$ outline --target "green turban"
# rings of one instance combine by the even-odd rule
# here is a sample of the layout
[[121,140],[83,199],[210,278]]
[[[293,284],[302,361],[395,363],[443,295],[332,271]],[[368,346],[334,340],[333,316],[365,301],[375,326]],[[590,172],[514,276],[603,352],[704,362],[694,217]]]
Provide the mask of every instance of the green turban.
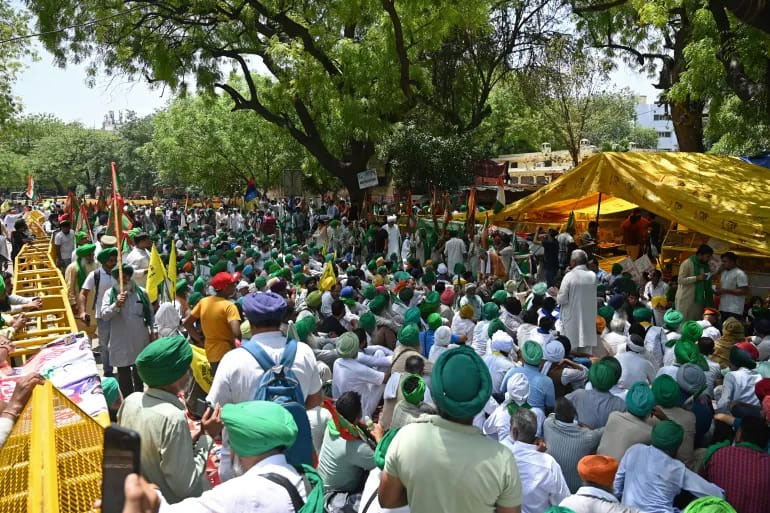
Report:
[[613,364],[605,360],[600,360],[600,361],[592,365],[589,370],[589,379],[594,389],[605,392],[612,388],[617,382],[619,378],[617,370]]
[[341,358],[354,358],[357,356],[359,348],[359,343],[358,336],[352,332],[346,332],[337,338],[336,347],[337,352]]
[[375,329],[376,325],[376,321],[374,315],[370,312],[366,312],[359,318],[359,322],[358,324],[360,328],[364,329],[367,333],[371,333]]
[[383,436],[376,446],[373,457],[375,464],[380,470],[384,469],[387,451],[391,443],[399,430],[399,428],[392,428],[385,432]]
[[121,265],[117,265],[112,269],[111,274],[114,279],[118,280],[120,275],[120,271],[121,267],[124,276],[129,278],[133,276],[134,270],[133,266],[126,264]]
[[394,274],[394,279],[396,282],[405,281],[410,279],[410,275],[407,273],[403,271],[399,271]]
[[526,363],[537,366],[542,362],[543,356],[543,350],[541,345],[537,341],[527,340],[523,345],[521,351],[522,353],[522,357]]
[[690,342],[696,343],[703,333],[703,329],[698,322],[694,321],[688,321],[681,325],[680,331],[682,340],[692,341]]
[[370,311],[376,315],[383,311],[387,303],[386,297],[382,293],[371,300],[369,304]]
[[471,419],[482,410],[491,396],[492,388],[492,381],[489,370],[483,360],[470,347],[463,345],[457,348],[445,351],[438,358],[433,367],[431,382],[431,397],[440,411],[456,419]]
[[420,320],[421,316],[420,311],[418,307],[409,307],[404,314],[404,324],[414,323],[419,325]]
[[534,295],[545,295],[545,294],[547,290],[547,284],[544,282],[537,282],[539,283],[535,283],[532,287],[532,291]]
[[322,300],[322,292],[318,290],[314,290],[307,295],[305,302],[309,308],[316,309],[320,308]]
[[432,291],[427,294],[423,302],[420,306],[420,310],[423,315],[427,317],[431,313],[438,311],[440,303],[440,294],[436,291]]
[[663,374],[655,379],[652,385],[652,390],[656,400],[657,404],[665,408],[670,408],[679,405],[681,402],[681,390],[675,379],[669,375]]
[[235,259],[235,252],[232,250],[227,250],[224,254],[224,258],[227,260],[232,260],[234,257]]
[[399,299],[405,304],[409,304],[409,303],[412,299],[414,295],[414,291],[412,288],[406,287],[405,286],[398,294]]
[[216,254],[211,254],[209,258],[209,263],[211,266],[216,265],[219,261],[220,260],[218,255]]
[[504,304],[507,299],[508,296],[505,290],[498,290],[493,294],[492,299],[498,306]]
[[455,275],[461,275],[465,273],[465,268],[463,263],[456,263],[453,270]]
[[442,326],[443,322],[441,315],[435,312],[429,315],[427,319],[428,328],[435,331],[437,329]]
[[413,323],[409,323],[404,325],[400,330],[398,334],[398,340],[402,345],[406,346],[415,347],[419,345],[419,329],[418,325]]
[[373,272],[377,269],[376,262],[374,259],[371,259],[367,264],[367,268],[372,272]]
[[189,371],[192,358],[192,349],[183,336],[167,336],[159,339],[151,343],[142,350],[136,359],[136,365],[139,376],[149,387],[158,388],[172,384],[184,376]]
[[225,261],[219,261],[219,262],[211,267],[210,272],[212,276],[214,276],[219,273],[221,272],[225,272],[227,269],[227,262]]
[[730,349],[729,356],[729,360],[731,364],[739,368],[744,367],[749,369],[753,369],[756,367],[756,363],[751,357],[749,353],[745,351],[734,345]]
[[203,293],[205,289],[206,283],[205,279],[202,277],[197,277],[194,283],[193,284],[193,289],[194,291],[202,294]]
[[[404,398],[407,402],[414,405],[418,405],[423,401],[426,388],[425,382],[420,375],[410,374],[403,379],[401,383],[401,391]],[[412,382],[417,379],[417,385],[410,393],[405,390],[407,382]]]
[[490,339],[493,334],[499,331],[507,331],[504,324],[498,317],[489,323],[487,330],[487,334]]
[[611,274],[617,276],[621,274],[623,270],[622,265],[618,263],[616,263],[612,265],[611,270]]
[[653,428],[651,435],[652,445],[657,448],[663,451],[673,453],[677,451],[683,440],[684,434],[683,428],[675,422],[668,420],[657,423]]
[[488,302],[483,306],[482,313],[482,318],[485,320],[490,320],[490,321],[499,317],[499,307],[493,302]]
[[307,341],[308,335],[314,331],[316,322],[314,317],[311,315],[307,315],[298,321],[294,324],[299,340],[303,342]]
[[187,280],[183,279],[179,279],[175,285],[175,293],[178,295],[187,293],[189,289],[189,286]]
[[639,322],[650,322],[654,313],[651,309],[644,307],[638,307],[633,310],[633,319]]
[[119,395],[119,385],[117,379],[113,377],[104,377],[101,381],[102,388],[106,403],[110,406],[118,399]]
[[267,282],[266,278],[263,276],[257,276],[255,279],[254,283],[256,288],[261,289],[265,287]]
[[74,238],[76,243],[79,242],[87,236],[86,232],[82,231],[79,231],[74,234]]
[[97,245],[89,243],[90,244],[85,244],[77,247],[76,251],[76,255],[79,259],[87,255],[94,253],[96,246]]
[[682,322],[684,318],[682,313],[677,310],[668,310],[664,315],[663,321],[666,328],[670,330],[676,330]]
[[377,292],[375,287],[370,284],[368,284],[363,287],[363,297],[368,300],[372,299],[376,296]]
[[287,448],[291,447],[297,438],[298,428],[290,412],[278,403],[270,401],[248,401],[235,404],[225,404],[220,415],[227,430],[230,446],[237,455],[243,457],[253,457],[263,454],[280,447]]
[[638,417],[647,417],[655,406],[656,402],[654,394],[648,385],[643,382],[635,382],[628,390],[626,397],[626,405],[629,412]]
[[701,354],[697,346],[689,340],[685,339],[678,339],[674,346],[674,354],[677,363],[681,365],[688,363],[696,364],[698,358]]
[[736,513],[736,510],[725,500],[719,497],[708,496],[699,498],[692,502],[684,509],[683,513]]
[[383,275],[383,276],[387,275],[388,271],[387,267],[383,266],[381,266],[377,268],[377,274]]
[[552,505],[542,513],[577,513],[572,509],[567,507],[556,505]]
[[101,250],[97,256],[97,260],[103,265],[107,263],[107,262],[113,255],[117,257],[118,252],[116,248],[112,247]]
[[610,323],[614,315],[615,311],[611,306],[606,305],[598,309],[597,314],[603,318],[604,318],[608,325]]
[[430,285],[435,283],[436,281],[436,277],[435,273],[431,272],[426,272],[422,277],[422,283],[425,285]]
[[190,308],[194,308],[194,307],[202,298],[203,297],[201,293],[196,291],[192,293],[188,299],[188,304]]

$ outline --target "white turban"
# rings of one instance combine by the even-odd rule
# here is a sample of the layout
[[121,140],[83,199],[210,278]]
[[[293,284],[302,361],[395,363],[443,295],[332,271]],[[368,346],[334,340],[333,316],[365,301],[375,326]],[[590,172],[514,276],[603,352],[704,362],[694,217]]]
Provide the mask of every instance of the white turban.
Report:
[[441,264],[438,264],[437,270],[439,274],[446,274],[448,270],[446,265],[443,263],[439,263]]
[[559,363],[565,356],[565,350],[563,344],[557,339],[553,339],[545,345],[543,356],[546,361],[541,372],[543,374],[547,374],[554,363]]
[[491,338],[491,347],[492,351],[498,351],[508,353],[514,352],[514,346],[512,337],[504,331],[500,330],[494,333]]
[[397,219],[398,218],[394,215],[390,215],[392,216],[387,216],[387,222],[390,223],[395,223]]
[[517,372],[510,377],[507,383],[504,404],[508,404],[515,403],[520,406],[527,402],[530,391],[530,387],[528,378],[523,373]]
[[452,335],[451,329],[446,326],[441,326],[435,330],[434,335],[434,344],[438,346],[445,347],[450,343]]

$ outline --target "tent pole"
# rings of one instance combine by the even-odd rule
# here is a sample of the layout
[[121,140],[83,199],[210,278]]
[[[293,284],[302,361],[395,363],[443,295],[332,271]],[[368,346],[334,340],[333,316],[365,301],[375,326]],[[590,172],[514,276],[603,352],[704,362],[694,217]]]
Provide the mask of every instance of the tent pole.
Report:
[[597,208],[596,217],[596,221],[598,225],[599,219],[601,206],[602,198],[602,192],[599,193]]

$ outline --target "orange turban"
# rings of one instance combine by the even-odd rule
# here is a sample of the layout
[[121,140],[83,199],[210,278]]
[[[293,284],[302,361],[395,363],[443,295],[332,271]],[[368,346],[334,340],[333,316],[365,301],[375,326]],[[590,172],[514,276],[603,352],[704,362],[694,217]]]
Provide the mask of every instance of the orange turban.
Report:
[[602,334],[606,328],[607,323],[605,319],[601,316],[597,315],[596,318],[596,330],[597,334]]
[[577,467],[578,472],[582,480],[586,482],[596,483],[608,488],[612,487],[617,469],[619,464],[617,460],[608,456],[598,454],[585,456],[579,460]]

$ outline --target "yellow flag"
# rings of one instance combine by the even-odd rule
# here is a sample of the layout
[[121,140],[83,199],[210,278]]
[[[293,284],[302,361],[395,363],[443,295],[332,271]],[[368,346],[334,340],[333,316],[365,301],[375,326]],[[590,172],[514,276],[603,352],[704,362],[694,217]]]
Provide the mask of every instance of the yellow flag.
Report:
[[155,302],[158,298],[158,287],[163,283],[167,276],[165,268],[158,252],[154,244],[152,246],[148,271],[147,280],[146,279],[147,292],[150,302]]
[[332,289],[336,282],[336,277],[334,273],[332,263],[330,262],[326,262],[321,278],[319,282],[319,289],[324,292]]
[[170,283],[171,292],[170,295],[173,299],[175,296],[175,290],[177,279],[177,257],[176,244],[172,241],[171,249],[169,257],[168,268],[167,272]]
[[2,204],[0,204],[0,214],[4,214],[10,210],[11,206],[10,202],[8,200],[4,200]]

